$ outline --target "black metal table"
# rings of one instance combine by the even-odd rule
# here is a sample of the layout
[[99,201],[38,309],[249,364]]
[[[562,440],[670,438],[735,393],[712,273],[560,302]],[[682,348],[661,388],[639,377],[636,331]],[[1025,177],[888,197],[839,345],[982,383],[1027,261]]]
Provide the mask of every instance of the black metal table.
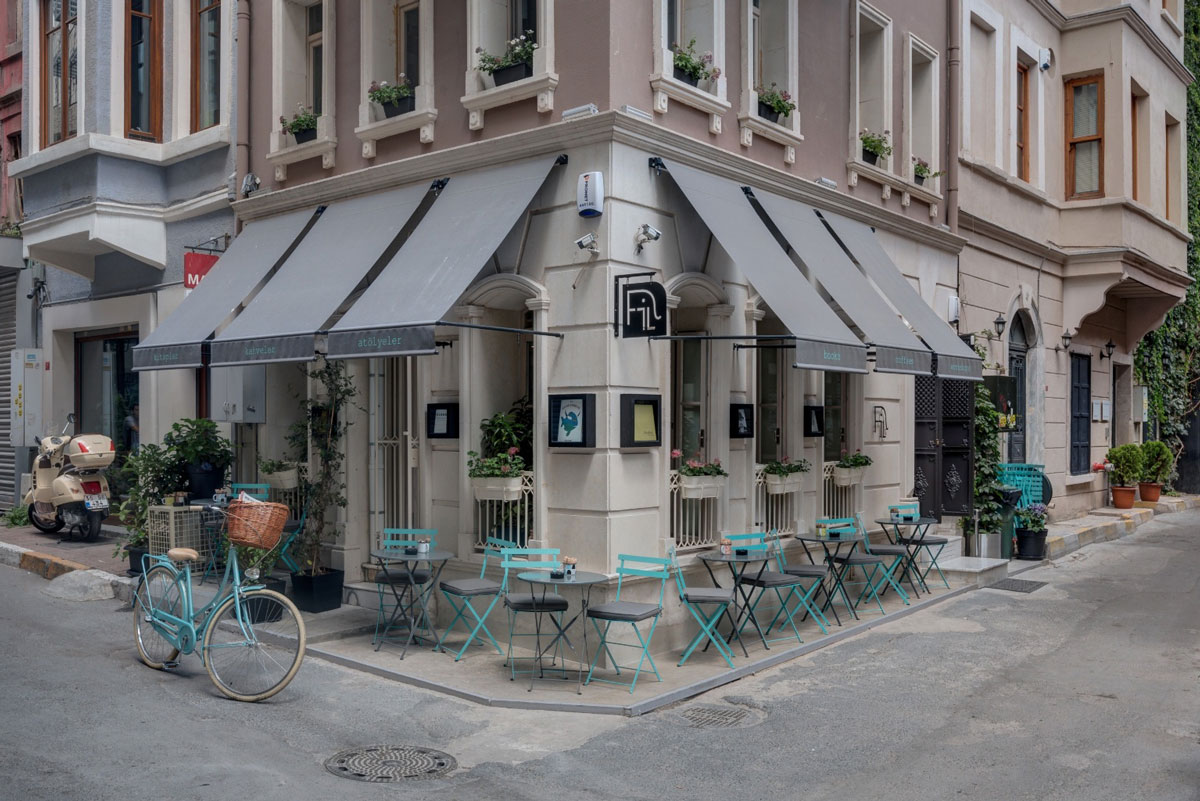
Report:
[[[424,619],[436,643],[436,629],[428,610],[426,599],[439,582],[440,575],[448,560],[454,557],[453,553],[442,550],[420,551],[410,554],[403,549],[380,549],[371,551],[371,557],[377,561],[395,597],[396,605],[375,647],[377,652],[387,637],[387,633],[403,614],[408,626],[408,632],[401,655],[403,659],[410,644],[420,638],[416,633],[417,625]],[[403,564],[408,585],[391,581],[388,565]],[[415,572],[420,563],[428,563],[430,578],[424,587],[416,581]],[[415,600],[406,606],[403,601],[400,587],[410,586]],[[420,609],[420,615],[412,614],[418,605]]]
[[[712,569],[712,564],[727,564],[731,573],[734,589],[733,603],[735,614],[730,616],[731,630],[726,642],[730,644],[735,637],[743,649],[744,655],[748,657],[748,652],[740,635],[742,619],[749,614],[750,604],[750,593],[744,589],[744,578],[749,566],[756,563],[761,563],[755,576],[759,578],[766,569],[767,563],[775,557],[770,551],[754,550],[738,555],[736,545],[730,554],[724,554],[718,549],[701,552],[698,556],[705,566],[715,586],[720,588],[721,586]],[[750,619],[759,635],[765,648],[769,649],[764,632],[753,615],[749,615]],[[707,642],[704,651],[708,647]]]
[[[917,591],[912,577],[914,573],[923,590],[929,592],[928,586],[915,560],[918,551],[923,545],[923,541],[933,524],[938,522],[936,518],[922,517],[912,520],[896,520],[889,517],[875,519],[875,523],[881,525],[892,544],[902,545],[907,553],[903,566],[905,573],[916,595]],[[912,533],[906,537],[901,534],[903,528],[913,528]]]
[[[846,557],[851,556],[857,546],[865,538],[860,534],[845,533],[835,537],[819,537],[815,534],[797,534],[795,538],[805,543],[812,542],[822,546],[833,581],[833,589],[826,591],[826,601],[821,611],[832,610],[838,625],[842,625],[836,609],[833,605],[834,598],[840,592],[846,607],[854,618],[858,619],[855,606],[849,599],[843,583],[844,576],[851,566],[848,562],[841,565],[840,571],[834,560],[841,556],[842,546],[849,545]],[[805,552],[811,563],[816,564],[811,553],[806,547]],[[830,551],[831,544],[835,548]]]
[[[561,627],[552,612],[549,617],[557,632],[543,650],[540,641],[542,611],[535,612],[535,644],[538,678],[544,678],[543,657],[561,640],[575,653],[579,667],[577,693],[582,694],[582,669],[587,660],[587,628],[586,615],[590,599],[591,588],[596,584],[608,581],[608,576],[599,573],[577,570],[573,578],[553,578],[548,571],[526,571],[518,574],[517,578],[530,584],[531,592],[535,590],[535,585],[540,585],[543,601],[549,587],[564,587],[577,586],[583,588],[581,594],[581,609]],[[567,631],[579,620],[583,620],[583,649],[582,654],[576,649],[567,636]],[[529,691],[532,691],[534,676],[531,669]]]

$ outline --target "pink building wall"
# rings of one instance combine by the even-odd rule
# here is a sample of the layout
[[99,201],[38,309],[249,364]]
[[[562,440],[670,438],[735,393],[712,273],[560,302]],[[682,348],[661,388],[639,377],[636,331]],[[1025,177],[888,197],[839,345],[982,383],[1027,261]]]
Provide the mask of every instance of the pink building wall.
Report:
[[0,221],[19,221],[22,217],[19,195],[19,182],[8,177],[7,163],[21,156],[23,52],[22,25],[21,21],[22,5],[21,0],[0,0],[0,163],[4,164],[0,172]]

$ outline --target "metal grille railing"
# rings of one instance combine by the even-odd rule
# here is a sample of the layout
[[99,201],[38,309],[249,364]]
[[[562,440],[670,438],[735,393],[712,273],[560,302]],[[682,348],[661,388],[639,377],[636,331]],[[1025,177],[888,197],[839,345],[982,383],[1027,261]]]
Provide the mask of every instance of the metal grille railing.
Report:
[[475,545],[476,549],[483,549],[488,536],[495,537],[515,543],[519,547],[526,547],[529,539],[536,539],[534,532],[534,472],[524,470],[521,474],[521,497],[512,501],[490,500],[476,500],[476,526]]
[[796,533],[800,507],[800,492],[795,492],[773,495],[768,493],[766,476],[761,465],[756,465],[754,484],[754,515],[755,527],[760,526],[764,531],[776,530],[780,536],[786,535],[790,536]]
[[842,487],[835,484],[833,478],[833,471],[835,462],[826,462],[823,466],[823,497],[822,516],[836,518],[853,517],[856,511],[856,495],[858,487],[854,486]]
[[669,475],[671,522],[671,535],[675,542],[677,549],[681,550],[711,547],[719,542],[719,519],[718,498],[684,499],[680,491],[679,473],[672,470]]

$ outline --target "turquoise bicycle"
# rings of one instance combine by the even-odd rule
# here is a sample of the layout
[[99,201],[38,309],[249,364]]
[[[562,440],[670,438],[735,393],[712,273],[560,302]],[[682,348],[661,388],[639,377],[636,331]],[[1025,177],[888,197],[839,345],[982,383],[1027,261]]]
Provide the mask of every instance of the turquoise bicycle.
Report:
[[[201,658],[212,681],[223,694],[235,700],[253,702],[269,698],[281,691],[296,676],[306,648],[306,629],[301,615],[290,599],[255,582],[260,574],[256,565],[240,571],[237,546],[229,548],[223,577],[212,600],[196,610],[193,599],[192,564],[201,558],[193,548],[171,548],[165,556],[143,555],[142,575],[133,602],[136,642],[140,659],[154,670],[175,668],[179,655],[193,653],[199,644]],[[278,543],[288,507],[278,504],[231,503],[226,513],[228,542],[269,551]],[[256,507],[283,507],[283,512]]]

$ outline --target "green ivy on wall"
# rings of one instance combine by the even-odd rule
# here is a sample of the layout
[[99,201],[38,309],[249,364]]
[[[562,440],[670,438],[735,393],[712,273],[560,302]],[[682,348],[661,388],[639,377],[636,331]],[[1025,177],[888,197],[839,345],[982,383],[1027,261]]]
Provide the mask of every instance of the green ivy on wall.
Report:
[[[974,507],[978,515],[978,531],[998,533],[1000,529],[1000,476],[1001,453],[999,434],[999,415],[991,399],[989,390],[982,383],[976,383],[974,394]],[[965,517],[960,519],[964,535],[970,542],[970,536],[974,531],[974,518]]]
[[[1194,283],[1189,289],[1183,303],[1169,312],[1162,326],[1142,339],[1135,353],[1135,370],[1139,382],[1148,388],[1150,420],[1157,426],[1157,438],[1167,443],[1178,457],[1188,430],[1188,419],[1200,406],[1200,357],[1200,286]],[[1197,241],[1200,236],[1200,81],[1187,88],[1187,227],[1193,239],[1187,247],[1187,272],[1195,279],[1200,278],[1200,253],[1197,249]],[[1186,0],[1184,20],[1185,64],[1193,74],[1200,74],[1200,0]]]

